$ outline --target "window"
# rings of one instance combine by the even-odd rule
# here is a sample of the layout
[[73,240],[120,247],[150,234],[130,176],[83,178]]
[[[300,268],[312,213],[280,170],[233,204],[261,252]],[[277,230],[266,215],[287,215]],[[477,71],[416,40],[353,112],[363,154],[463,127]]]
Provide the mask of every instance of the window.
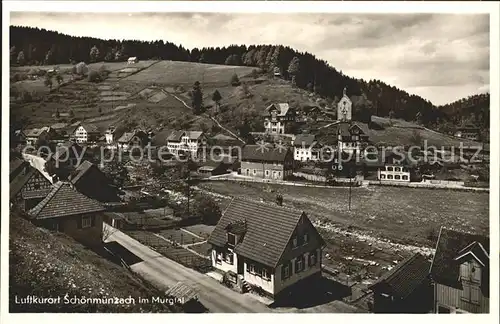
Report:
[[226,263],[231,264],[232,266],[233,262],[233,253],[231,252],[227,252],[226,255]]
[[81,221],[81,227],[83,228],[87,228],[92,227],[92,217],[90,216],[82,216]]
[[228,243],[229,245],[234,246],[236,245],[236,235],[232,233],[228,233],[227,235]]
[[222,252],[216,252],[216,262],[217,264],[221,264],[222,262]]
[[479,304],[480,295],[480,291],[479,287],[475,286],[471,286],[473,287],[470,287],[471,293],[471,303],[475,304]]
[[300,257],[297,257],[296,261],[296,265],[295,265],[296,270],[295,272],[297,273],[303,270],[304,268],[304,263],[303,256],[298,256]]
[[401,170],[401,168],[399,167],[395,167],[395,171],[398,172],[402,171]]
[[288,264],[284,265],[283,266],[283,271],[282,280],[285,279],[289,278],[290,276],[290,265]]
[[408,180],[408,176],[407,175],[403,175],[402,178],[404,180]]
[[270,275],[267,269],[266,268],[262,268],[261,273],[262,278],[266,280],[270,280]]
[[298,243],[297,245],[298,241],[297,243],[297,237],[293,237],[292,241],[293,247],[293,248],[297,247]]
[[387,171],[393,171],[393,167],[387,167]]
[[40,185],[41,184],[38,183],[34,184],[34,189],[38,190],[39,188],[40,190]]
[[401,176],[400,178],[400,175],[396,175],[393,177],[397,180],[400,180]]
[[393,179],[393,175],[387,175],[387,179]]
[[317,251],[313,251],[315,252],[311,252],[311,254],[309,256],[309,266],[313,266],[316,265],[317,261]]
[[408,172],[408,169],[404,167],[402,169],[403,172]]
[[386,177],[386,175],[385,174],[381,174],[380,177],[381,179],[385,179]]
[[248,263],[247,266],[247,271],[253,274],[255,273],[255,265],[252,263]]
[[306,234],[308,233],[304,234],[303,245],[304,243],[304,245],[308,243],[308,234]]
[[269,170],[266,170],[265,173],[266,176],[269,176]]
[[473,264],[471,271],[472,273],[471,278],[473,282],[480,283],[481,281],[481,269],[478,267],[474,265]]
[[257,170],[253,169],[253,174],[256,175],[256,171]]

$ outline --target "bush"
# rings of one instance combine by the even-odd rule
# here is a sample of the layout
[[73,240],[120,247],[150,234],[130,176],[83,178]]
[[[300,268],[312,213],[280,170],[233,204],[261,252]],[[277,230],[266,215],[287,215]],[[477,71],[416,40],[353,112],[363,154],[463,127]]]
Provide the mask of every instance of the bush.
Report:
[[238,86],[240,85],[240,81],[237,75],[238,74],[233,74],[231,78],[230,83],[233,86]]
[[34,68],[29,70],[28,75],[33,76],[45,76],[47,73],[47,71],[42,69],[36,68]]
[[73,71],[74,71],[74,74],[81,75],[87,75],[85,74],[89,73],[89,69],[87,65],[83,62],[79,62],[81,63],[76,64]]
[[11,82],[15,82],[22,81],[28,79],[28,75],[24,73],[16,73],[12,76],[11,81]]
[[96,71],[90,71],[88,75],[88,81],[91,82],[97,82],[95,83],[102,81],[102,79],[101,74]]

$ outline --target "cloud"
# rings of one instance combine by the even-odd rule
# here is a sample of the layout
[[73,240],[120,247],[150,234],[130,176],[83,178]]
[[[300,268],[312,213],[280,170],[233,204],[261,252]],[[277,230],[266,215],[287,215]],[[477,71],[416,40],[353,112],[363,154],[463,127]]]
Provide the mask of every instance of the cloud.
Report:
[[164,40],[180,44],[187,48],[230,45],[235,44],[280,44],[311,53],[349,75],[367,80],[378,79],[412,93],[420,95],[436,104],[444,104],[489,88],[489,16],[482,14],[296,14],[283,14],[263,13],[259,14],[197,13],[137,13],[129,14],[51,13],[11,13],[11,24],[40,27],[78,36],[88,36],[112,39]]

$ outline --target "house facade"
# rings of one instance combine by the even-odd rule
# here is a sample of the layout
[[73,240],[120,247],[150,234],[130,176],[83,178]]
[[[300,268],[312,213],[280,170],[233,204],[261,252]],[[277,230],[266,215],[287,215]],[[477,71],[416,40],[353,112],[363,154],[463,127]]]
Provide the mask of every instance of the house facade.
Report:
[[272,104],[266,108],[264,116],[265,120],[264,123],[265,131],[270,134],[285,134],[287,131],[287,126],[295,122],[296,115],[294,109],[290,108],[289,103],[275,103],[277,104]]
[[472,126],[466,126],[468,127],[464,127],[458,128],[454,135],[456,137],[462,138],[470,140],[477,141],[480,139],[480,129],[476,127]]
[[114,143],[114,136],[115,128],[112,126],[105,131],[105,143],[108,145],[110,145]]
[[260,203],[238,199],[234,199],[225,211],[207,242],[212,245],[212,264],[215,269],[223,274],[240,288],[242,292],[249,290],[257,290],[275,299],[294,293],[294,288],[298,283],[321,275],[321,259],[324,242],[304,212],[264,203]]
[[32,208],[48,195],[52,187],[52,183],[40,172],[36,169],[30,166],[26,161],[22,166],[22,171],[17,173],[10,181],[10,202],[18,207],[22,210],[26,211]]
[[38,226],[44,227],[51,230],[62,232],[72,237],[83,244],[89,246],[96,246],[102,244],[103,213],[105,209],[99,202],[89,198],[77,191],[71,183],[67,182],[57,182],[53,187],[49,194],[39,203],[27,213],[30,220]]
[[489,238],[484,236],[460,232],[442,227],[439,234],[434,257],[431,266],[430,274],[434,284],[434,298],[435,302],[434,309],[435,313],[489,313],[489,287],[490,283],[489,274]]
[[294,156],[294,161],[301,161],[305,162],[310,161],[316,161],[320,160],[320,156],[321,150],[319,144],[316,142],[315,135],[309,134],[301,134],[296,136],[293,142]]
[[122,150],[126,151],[130,150],[135,147],[139,147],[143,148],[148,145],[149,141],[148,134],[141,130],[137,130],[133,132],[125,132],[117,141],[117,147]]
[[293,174],[293,154],[291,150],[287,148],[276,147],[269,145],[264,146],[258,145],[247,145],[242,149],[241,166],[241,175],[257,178],[280,180],[284,180]]
[[377,179],[382,182],[410,182],[414,173],[416,164],[412,162],[407,154],[403,155],[390,154],[385,157],[384,165],[378,169],[377,174]]
[[98,129],[95,125],[91,124],[80,124],[76,129],[74,132],[74,137],[76,142],[79,143],[93,143],[97,142],[99,137],[100,137],[100,133]]
[[368,136],[363,130],[360,126],[355,123],[349,122],[341,122],[336,125],[337,131],[337,140],[338,150],[346,153],[360,155],[364,144],[368,143]]
[[129,57],[127,61],[129,65],[130,64],[134,64],[139,62],[138,58],[136,57]]
[[25,138],[26,138],[26,145],[31,146],[35,146],[38,142],[39,141],[48,141],[51,139],[50,138],[47,126],[42,128],[36,129],[27,130]]
[[342,97],[339,101],[337,105],[337,120],[345,122],[348,122],[352,120],[352,102],[348,96],[347,95],[347,88],[344,88]]
[[175,155],[185,154],[189,154],[191,157],[196,158],[201,154],[203,150],[206,146],[206,137],[202,131],[184,131],[181,130],[177,131],[173,131],[167,138],[167,148],[169,152]]

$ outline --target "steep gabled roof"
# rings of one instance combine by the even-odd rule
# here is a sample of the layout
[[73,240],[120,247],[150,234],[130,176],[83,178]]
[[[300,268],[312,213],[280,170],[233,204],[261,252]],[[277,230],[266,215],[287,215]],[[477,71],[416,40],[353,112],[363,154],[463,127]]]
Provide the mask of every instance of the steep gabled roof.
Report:
[[278,116],[285,116],[288,112],[290,109],[289,104],[287,103],[275,103],[273,104],[272,104],[266,108],[266,112],[268,112],[269,113],[272,108],[276,108],[278,111]]
[[300,147],[304,146],[307,148],[309,148],[315,141],[315,135],[311,134],[300,134],[296,136],[294,141],[293,144],[296,147]]
[[369,288],[373,290],[382,285],[389,287],[390,291],[394,297],[405,298],[408,296],[423,283],[428,279],[430,267],[430,263],[422,254],[417,253],[401,262],[396,266],[381,277]]
[[86,196],[74,189],[73,185],[68,182],[62,182],[62,181],[55,184],[51,192],[35,207],[28,212],[28,215],[33,218],[39,219],[43,219],[61,217],[91,213],[101,212],[106,209],[98,202]]
[[87,132],[88,133],[99,133],[99,129],[96,125],[92,124],[83,123],[79,126],[82,126]]
[[[461,262],[457,259],[467,251],[474,251],[471,249],[483,248],[489,255],[489,238],[485,236],[461,232],[443,227],[440,230],[435,253],[430,272],[433,280],[439,283],[453,287],[461,288],[461,285],[459,281],[460,267]],[[480,243],[481,247],[472,243]],[[485,267],[489,269],[489,262]]]
[[34,168],[30,167],[30,168],[26,174],[16,177],[10,184],[10,199],[13,199],[22,189],[27,183],[27,182],[39,171]]
[[94,164],[86,160],[82,162],[74,172],[74,176],[72,177],[70,181],[72,184],[76,184],[93,166],[94,168]]
[[198,139],[203,135],[203,131],[188,131],[187,134],[188,135],[190,140],[196,140]]
[[28,165],[29,163],[19,158],[13,158],[15,159],[11,159],[9,165],[9,174],[11,175],[17,171],[22,167]]
[[489,263],[489,254],[486,250],[482,245],[482,244],[476,241],[475,241],[460,251],[458,253],[457,257],[455,257],[455,260],[460,262],[462,260],[470,256],[472,257],[480,264],[484,267],[488,265]]
[[132,139],[135,134],[135,132],[125,132],[117,141],[117,142],[122,143],[128,143]]
[[245,222],[245,233],[241,242],[236,245],[234,251],[242,256],[274,268],[276,267],[301,217],[306,214],[302,211],[263,203],[259,203],[242,199],[235,198],[230,204],[225,211],[211,235],[208,241],[211,245],[224,247],[227,241],[227,233],[226,228],[232,224],[237,224],[241,222]]
[[47,131],[47,129],[43,128],[34,128],[36,129],[27,130],[26,133],[26,137],[37,137],[41,135],[44,131]]
[[171,134],[167,137],[167,141],[181,142],[180,141],[182,136],[184,135],[185,131],[179,130],[175,130],[170,133]]
[[264,146],[258,145],[247,145],[243,147],[242,154],[242,161],[256,161],[279,162],[283,162],[289,150],[272,146],[269,144]]

